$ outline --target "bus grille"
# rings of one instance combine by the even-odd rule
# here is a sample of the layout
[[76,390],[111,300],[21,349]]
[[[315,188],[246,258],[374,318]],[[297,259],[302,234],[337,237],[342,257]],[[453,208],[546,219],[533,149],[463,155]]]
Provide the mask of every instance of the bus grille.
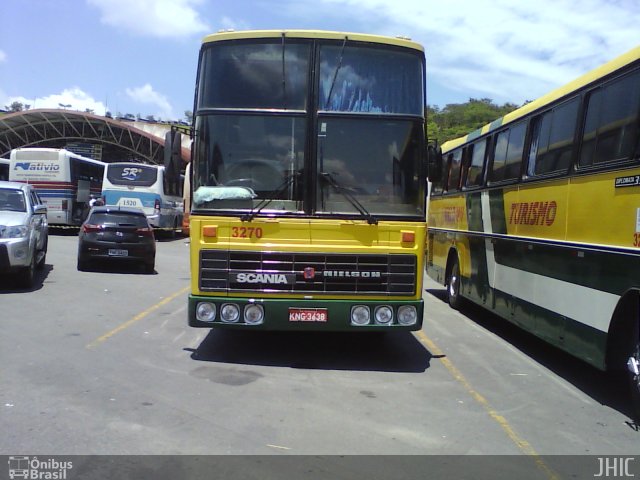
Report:
[[201,250],[199,284],[200,290],[215,292],[248,292],[253,291],[277,293],[312,293],[345,294],[356,293],[386,295],[412,295],[416,294],[417,259],[415,255],[398,254],[386,255],[356,254],[323,254]]

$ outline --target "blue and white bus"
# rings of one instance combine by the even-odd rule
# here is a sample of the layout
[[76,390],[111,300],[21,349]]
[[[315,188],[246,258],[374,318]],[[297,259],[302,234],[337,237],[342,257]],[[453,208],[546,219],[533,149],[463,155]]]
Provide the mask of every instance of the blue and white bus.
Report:
[[44,148],[36,147],[15,148],[10,152],[9,180],[32,184],[47,207],[47,217],[49,225],[81,225],[89,210],[90,195],[100,195],[105,168],[105,163],[81,156],[65,149]]
[[117,162],[108,164],[105,170],[103,182],[102,196],[106,205],[113,205],[139,208],[144,211],[151,225],[156,229],[162,229],[174,233],[182,227],[183,209],[182,184],[178,182],[170,182],[167,177],[164,166],[146,164],[131,162]]

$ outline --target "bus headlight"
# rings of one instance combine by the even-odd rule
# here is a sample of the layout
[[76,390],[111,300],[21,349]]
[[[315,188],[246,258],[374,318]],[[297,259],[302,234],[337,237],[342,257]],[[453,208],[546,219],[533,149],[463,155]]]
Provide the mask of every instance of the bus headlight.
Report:
[[375,323],[385,325],[391,324],[393,317],[393,311],[391,307],[387,306],[377,306],[374,312]]
[[220,310],[220,319],[224,322],[229,323],[233,323],[239,321],[240,313],[238,305],[234,304],[223,304]]
[[216,308],[215,304],[208,302],[201,302],[197,304],[196,311],[196,319],[200,321],[207,322],[214,322],[216,315]]
[[258,325],[264,322],[264,310],[262,305],[254,304],[250,304],[245,307],[244,312],[244,319],[247,324],[254,325]]
[[404,305],[398,308],[398,322],[402,325],[409,326],[407,325],[412,325],[416,324],[417,320],[417,311],[415,306],[409,305]]
[[360,326],[368,325],[370,321],[370,310],[368,306],[358,305],[352,307],[351,312],[351,324]]

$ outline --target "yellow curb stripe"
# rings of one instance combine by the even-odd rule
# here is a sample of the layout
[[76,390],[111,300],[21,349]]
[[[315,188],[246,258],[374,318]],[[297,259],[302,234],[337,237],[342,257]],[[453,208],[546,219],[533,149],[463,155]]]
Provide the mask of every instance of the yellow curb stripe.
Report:
[[539,469],[544,472],[549,480],[559,480],[560,477],[547,465],[544,462],[529,442],[518,435],[505,418],[492,408],[490,404],[486,398],[476,391],[460,371],[443,353],[431,339],[422,331],[417,331],[416,335],[418,339],[434,356],[438,356],[440,361],[454,378],[464,387],[474,400],[480,404],[487,412],[492,419],[498,423],[508,436],[524,454],[533,457],[534,461]]
[[112,330],[88,344],[85,348],[90,349],[98,345],[118,333],[124,330],[147,316],[154,311],[173,300],[177,297],[187,292],[190,288],[190,285],[173,294],[127,321],[121,324]]

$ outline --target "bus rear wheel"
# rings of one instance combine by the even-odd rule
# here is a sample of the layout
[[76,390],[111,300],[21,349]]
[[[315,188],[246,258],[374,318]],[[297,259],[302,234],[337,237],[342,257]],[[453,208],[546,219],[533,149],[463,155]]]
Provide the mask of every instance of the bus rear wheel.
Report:
[[638,331],[640,329],[636,329],[634,339],[629,358],[628,357],[627,365],[629,380],[629,384],[633,411],[636,422],[640,422],[640,335]]

